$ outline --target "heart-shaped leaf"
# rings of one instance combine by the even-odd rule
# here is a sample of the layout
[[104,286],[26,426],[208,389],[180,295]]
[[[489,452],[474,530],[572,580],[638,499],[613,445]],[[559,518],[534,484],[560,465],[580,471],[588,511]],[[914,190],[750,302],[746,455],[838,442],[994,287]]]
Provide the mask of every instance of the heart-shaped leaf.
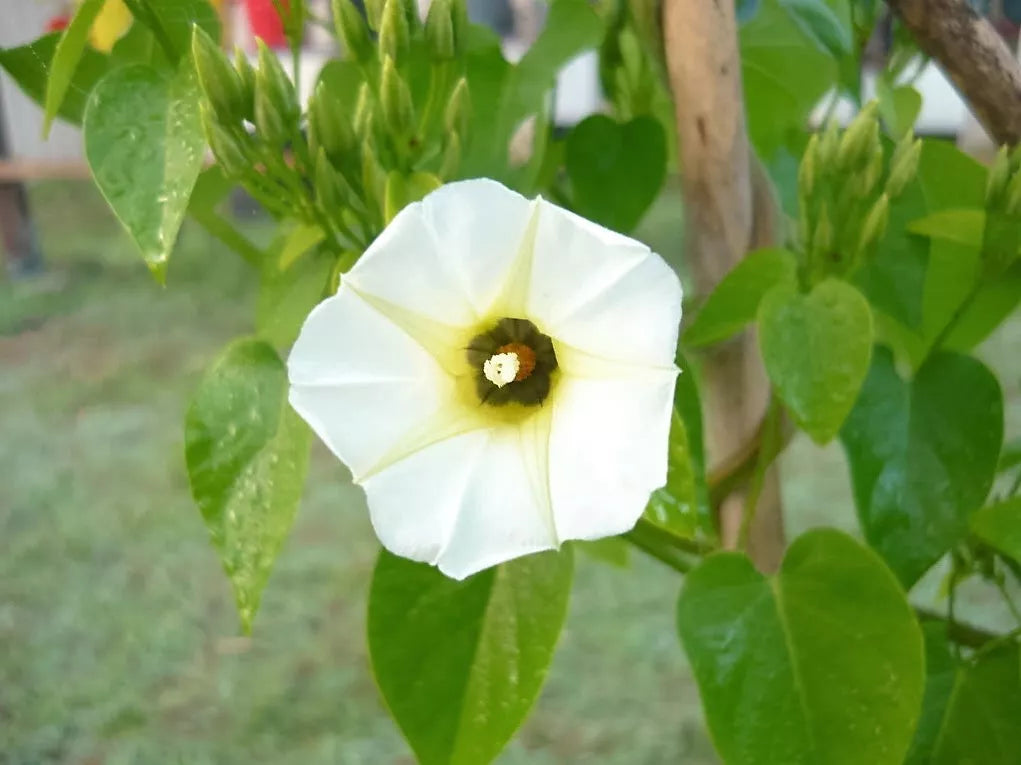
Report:
[[752,252],[742,260],[726,275],[709,296],[684,335],[684,341],[688,346],[697,347],[722,341],[730,337],[755,320],[759,305],[764,295],[776,286],[785,285],[794,289],[797,284],[797,260],[793,253],[787,250],[770,248]]
[[135,241],[150,269],[159,281],[164,281],[166,264],[187,209],[190,196],[202,167],[205,144],[199,114],[199,93],[193,67],[186,59],[177,75],[170,76],[146,65],[132,65],[113,70],[95,86],[85,113],[84,130],[86,156],[96,182],[113,211]]
[[834,279],[827,279],[815,286],[809,294],[802,294],[789,287],[777,287],[763,298],[758,315],[760,344],[767,372],[780,397],[801,427],[818,443],[826,443],[836,435],[854,403],[868,370],[873,338],[872,318],[868,303],[860,292],[848,283]]
[[502,750],[533,704],[545,678],[566,613],[573,568],[569,548],[559,551],[530,555],[481,572],[462,581],[451,580],[431,566],[402,559],[382,551],[374,573],[369,600],[368,629],[370,651],[375,676],[389,709],[423,765],[473,765],[490,762]]
[[565,163],[574,193],[575,208],[578,213],[607,227],[625,233],[633,229],[658,195],[666,175],[666,142],[662,125],[653,118],[644,115],[621,125],[605,115],[594,115],[585,119],[573,129],[567,140]]
[[981,540],[1021,564],[1021,496],[1017,496],[980,509],[971,520],[971,530]]
[[898,376],[891,351],[878,347],[859,398],[840,434],[850,465],[854,496],[862,529],[870,544],[884,557],[906,586],[912,585],[939,558],[967,535],[969,516],[982,505],[992,485],[1003,436],[1003,403],[999,382],[987,368],[972,357],[946,352],[931,357],[910,382]]
[[775,578],[764,578],[742,553],[722,553],[711,556],[687,576],[678,604],[678,629],[700,690],[710,731],[723,760],[730,765],[861,765],[900,765],[911,741],[923,694],[924,660],[921,632],[902,589],[878,556],[845,534],[830,529],[807,532],[791,545]]
[[185,453],[192,493],[233,587],[243,629],[249,630],[275,558],[290,529],[303,489],[310,442],[310,431],[287,403],[288,380],[285,366],[269,344],[246,338],[230,345],[205,375],[194,396],[186,418]]

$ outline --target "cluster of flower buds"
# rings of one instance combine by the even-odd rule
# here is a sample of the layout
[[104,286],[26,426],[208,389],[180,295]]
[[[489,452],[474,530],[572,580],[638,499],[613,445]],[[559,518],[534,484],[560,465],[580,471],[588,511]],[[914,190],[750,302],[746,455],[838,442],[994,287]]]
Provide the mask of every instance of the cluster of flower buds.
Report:
[[888,163],[881,138],[876,102],[871,102],[865,106],[843,132],[832,122],[823,132],[813,134],[805,151],[799,171],[799,237],[812,272],[821,276],[831,273],[845,274],[861,263],[883,237],[888,227],[890,200],[901,194],[916,174],[923,144],[910,131],[896,144]]
[[985,201],[986,213],[982,245],[983,270],[987,278],[996,278],[1016,261],[1021,247],[1021,147],[1010,148],[1002,147],[989,171]]
[[1004,145],[1000,150],[989,172],[986,199],[987,210],[1000,212],[1012,217],[1021,217],[1021,146],[1014,147],[1013,151]]
[[[192,52],[204,98],[202,118],[209,145],[225,175],[239,182],[273,213],[320,226],[347,249],[361,250],[401,207],[458,174],[468,136],[471,110],[467,80],[458,77],[468,21],[464,0],[434,0],[424,22],[419,17],[415,0],[368,0],[364,16],[351,0],[333,0],[332,9],[337,35],[361,82],[354,88],[346,82],[343,89],[330,78],[321,76],[303,113],[295,88],[276,55],[260,43],[256,67],[238,50],[233,64],[214,41],[197,28],[193,35]],[[411,75],[428,62],[430,73],[428,89]]]

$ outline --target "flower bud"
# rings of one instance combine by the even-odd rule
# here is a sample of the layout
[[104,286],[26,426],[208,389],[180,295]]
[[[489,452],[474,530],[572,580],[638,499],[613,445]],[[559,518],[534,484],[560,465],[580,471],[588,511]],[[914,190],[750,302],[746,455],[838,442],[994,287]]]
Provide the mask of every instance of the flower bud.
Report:
[[444,149],[438,174],[441,179],[448,180],[455,178],[459,168],[462,156],[462,152],[460,138],[456,132],[449,134]]
[[821,168],[823,172],[829,169],[835,161],[840,140],[839,128],[835,120],[831,120],[821,135],[817,159],[817,168]]
[[886,194],[891,198],[899,196],[916,175],[923,146],[921,138],[912,142],[909,147],[902,152],[898,150],[895,154],[886,187]]
[[213,154],[224,173],[229,178],[236,179],[244,176],[251,170],[251,163],[247,160],[243,151],[234,137],[217,120],[206,105],[202,105],[200,109],[203,128],[208,142]]
[[386,175],[378,160],[376,148],[372,140],[369,136],[363,141],[361,153],[362,167],[362,182],[367,202],[375,201],[382,213]]
[[342,40],[347,51],[356,61],[365,62],[372,58],[372,43],[366,21],[351,0],[332,0],[332,8],[334,21],[338,37]]
[[380,29],[383,10],[384,0],[365,0],[366,19],[369,26],[372,30],[377,31]]
[[454,58],[456,50],[453,21],[451,14],[451,0],[433,0],[429,8],[425,26],[425,33],[430,55],[434,61],[446,61]]
[[471,107],[468,83],[463,76],[458,82],[453,91],[445,109],[444,118],[445,127],[448,133],[456,133],[463,142],[468,136],[471,119]]
[[387,55],[384,60],[380,91],[380,98],[382,114],[388,129],[397,135],[408,135],[414,130],[414,112],[410,90],[398,72],[391,58]]
[[308,127],[310,146],[313,153],[317,153],[319,148],[323,148],[330,159],[338,164],[344,156],[356,147],[356,136],[340,101],[332,96],[324,82],[320,81],[316,87],[308,107]]
[[404,54],[409,45],[410,36],[407,19],[402,6],[399,0],[388,0],[384,3],[378,42],[380,58],[390,57],[396,61]]
[[858,181],[861,197],[870,197],[876,189],[882,177],[884,169],[884,153],[879,146],[872,153],[858,177]]
[[238,74],[241,90],[244,120],[254,121],[254,109],[255,71],[248,57],[240,46],[235,47],[234,63],[235,69]]
[[815,188],[817,173],[817,157],[819,149],[819,134],[813,133],[806,147],[799,169],[798,181],[800,194],[806,198],[812,195]]
[[885,234],[889,220],[889,197],[884,193],[879,197],[870,210],[862,227],[860,239],[859,250],[863,251],[879,242]]
[[225,125],[239,124],[244,118],[242,85],[237,73],[219,47],[201,28],[195,25],[192,36],[192,53],[201,88],[217,119]]
[[816,255],[824,255],[829,254],[833,247],[834,235],[833,227],[829,216],[827,204],[823,203],[820,207],[820,211],[812,240],[812,252]]
[[456,53],[462,53],[465,48],[468,33],[469,21],[466,4],[466,0],[451,0],[451,17]]
[[278,146],[286,144],[298,129],[299,109],[294,87],[276,56],[265,45],[260,38],[259,43],[259,68],[256,73],[255,86],[255,123],[261,135],[269,142]]
[[995,161],[989,171],[986,194],[986,206],[990,208],[997,208],[1002,204],[1011,175],[1011,157],[1007,147],[1003,146],[998,153]]
[[839,167],[848,170],[860,167],[875,148],[881,146],[879,139],[879,126],[876,114],[877,104],[873,101],[866,105],[850,124],[844,133],[838,147],[836,160]]
[[320,148],[316,156],[315,173],[314,179],[316,198],[320,206],[332,216],[338,216],[342,208],[349,207],[357,196],[348,181],[334,166],[329,160],[324,149]]

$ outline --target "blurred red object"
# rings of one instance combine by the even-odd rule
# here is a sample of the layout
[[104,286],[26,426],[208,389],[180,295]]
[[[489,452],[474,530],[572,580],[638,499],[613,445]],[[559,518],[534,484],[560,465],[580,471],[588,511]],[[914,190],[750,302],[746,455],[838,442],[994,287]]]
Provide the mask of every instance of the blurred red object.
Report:
[[50,18],[46,25],[46,31],[50,33],[64,30],[70,24],[70,14],[59,14]]
[[[251,31],[253,36],[261,38],[269,48],[287,48],[287,43],[282,22],[272,0],[245,0],[246,10]],[[286,9],[288,5],[287,0],[283,0],[282,4]]]

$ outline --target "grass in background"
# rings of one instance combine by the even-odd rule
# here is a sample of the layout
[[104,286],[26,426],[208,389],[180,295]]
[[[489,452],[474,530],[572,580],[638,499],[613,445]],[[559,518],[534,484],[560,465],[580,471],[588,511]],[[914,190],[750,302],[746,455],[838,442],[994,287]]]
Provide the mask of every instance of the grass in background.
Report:
[[[157,286],[89,183],[38,185],[31,196],[47,259],[47,275],[29,282],[0,286],[0,764],[246,763],[412,763],[408,749],[382,707],[370,673],[364,638],[365,597],[377,548],[362,497],[338,462],[317,443],[297,524],[275,567],[250,639],[240,638],[229,588],[188,491],[183,462],[183,412],[202,371],[229,340],[250,330],[255,298],[255,279],[238,258],[187,225],[171,264],[166,290]],[[579,555],[570,615],[546,687],[531,717],[499,762],[505,765],[578,762],[644,764],[717,762],[702,724],[698,698],[674,631],[674,607],[679,584],[673,572],[636,555],[625,573]],[[784,457],[785,491],[791,533],[822,523],[856,529],[840,447],[819,450],[801,438]],[[998,362],[1010,403],[1010,433],[1021,431],[1018,387],[1021,371],[1017,322],[992,339],[987,357]],[[676,264],[681,235],[676,189],[658,201],[639,235]]]

